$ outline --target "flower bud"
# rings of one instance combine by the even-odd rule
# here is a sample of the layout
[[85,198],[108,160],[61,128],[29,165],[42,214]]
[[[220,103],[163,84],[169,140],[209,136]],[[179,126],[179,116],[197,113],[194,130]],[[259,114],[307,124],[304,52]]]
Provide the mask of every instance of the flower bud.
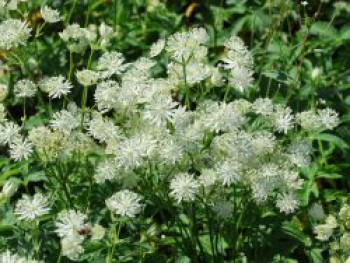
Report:
[[5,198],[11,198],[16,192],[18,188],[18,187],[17,183],[8,180],[8,182],[7,180],[3,186],[2,192]]
[[4,84],[0,84],[0,102],[4,101],[8,94],[8,86]]

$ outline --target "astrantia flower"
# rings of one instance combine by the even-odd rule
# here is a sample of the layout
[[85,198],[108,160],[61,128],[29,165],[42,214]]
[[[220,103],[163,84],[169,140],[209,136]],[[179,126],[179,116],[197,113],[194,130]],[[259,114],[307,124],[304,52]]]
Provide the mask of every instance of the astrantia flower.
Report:
[[165,46],[165,40],[163,39],[159,39],[158,41],[153,44],[152,44],[150,52],[150,57],[155,57],[159,55],[161,53]]
[[143,205],[139,202],[142,200],[141,196],[135,193],[128,190],[122,190],[116,193],[106,200],[106,204],[107,208],[117,215],[124,217],[129,217],[133,218],[134,217],[142,211]]
[[118,171],[114,162],[110,160],[105,161],[101,162],[97,165],[96,171],[94,177],[97,183],[99,183],[99,184],[104,182],[107,180],[112,180],[116,178],[117,176]]
[[61,240],[61,245],[62,255],[65,256],[74,261],[78,259],[80,254],[84,253],[84,249],[82,245],[81,244],[82,242],[78,240],[74,239],[67,239],[65,238]]
[[276,131],[285,133],[286,134],[293,126],[294,122],[294,116],[292,115],[292,111],[289,107],[283,108],[285,107],[277,107],[277,108],[274,113],[272,118],[273,124],[276,130]]
[[88,86],[96,84],[100,76],[99,73],[98,73],[94,71],[85,69],[85,70],[78,71],[76,74],[77,78],[79,83],[85,86]]
[[132,169],[139,166],[144,162],[144,158],[151,157],[154,152],[156,148],[156,142],[153,137],[145,134],[137,134],[132,137],[121,141],[116,145],[114,154],[115,156],[115,161],[118,167],[126,169]]
[[14,92],[16,97],[23,98],[27,98],[34,97],[36,93],[37,89],[36,84],[32,81],[28,79],[24,79],[17,82],[14,87]]
[[71,240],[84,240],[83,236],[79,234],[79,231],[84,227],[87,216],[81,212],[80,211],[70,210],[62,210],[58,215],[57,220],[55,224],[56,228],[55,232],[56,232],[58,236],[64,239]]
[[30,36],[31,29],[29,28],[27,23],[17,19],[10,19],[3,21],[0,25],[0,50],[9,50],[13,47],[16,47],[20,45],[24,45]]
[[9,146],[10,150],[9,149],[11,159],[12,159],[16,161],[24,160],[28,159],[31,155],[33,151],[33,147],[31,142],[26,139],[17,139],[12,142],[11,142]]
[[242,180],[242,169],[241,167],[242,165],[234,160],[226,160],[218,165],[216,169],[216,171],[218,176],[218,180],[220,180],[224,186],[225,185],[230,186],[231,184],[235,184]]
[[253,79],[254,81],[253,74],[254,73],[251,69],[244,67],[235,67],[230,73],[230,75],[228,79],[229,83],[229,85],[233,86],[233,87],[241,92],[244,92],[248,87],[252,85]]
[[206,56],[207,49],[203,45],[208,40],[208,36],[204,28],[196,28],[189,32],[178,32],[168,38],[166,49],[175,60],[179,62],[187,61],[191,56],[198,61],[202,61],[202,58]]
[[16,254],[12,254],[9,250],[5,250],[7,251],[1,253],[0,256],[0,263],[15,263],[22,262],[20,257]]
[[208,188],[212,186],[217,182],[218,176],[215,170],[211,169],[203,169],[200,176],[199,175],[198,181],[204,188]]
[[164,125],[164,122],[169,120],[171,117],[172,113],[174,109],[178,104],[177,102],[173,101],[171,97],[163,96],[157,96],[151,101],[145,105],[145,110],[141,113],[143,114],[143,118],[148,121],[148,122],[157,126],[158,127]]
[[45,22],[50,23],[55,23],[59,21],[60,21],[59,11],[58,13],[58,11],[51,8],[47,6],[45,6],[41,8],[41,14]]
[[55,77],[47,77],[43,79],[39,82],[39,86],[42,91],[48,93],[50,98],[61,98],[62,95],[66,95],[71,92],[70,91],[72,87],[72,85],[62,76],[59,76]]
[[102,142],[108,142],[108,141],[117,139],[121,137],[119,128],[116,126],[112,120],[108,118],[104,118],[101,114],[93,114],[93,115],[90,121],[86,124],[87,128],[89,134],[97,140],[98,140]]
[[[5,122],[6,120],[6,112],[5,107],[4,105],[0,103],[0,131],[1,129],[1,123]],[[0,140],[0,145],[1,143],[1,138]]]
[[117,105],[118,96],[119,92],[118,89],[120,88],[118,83],[114,81],[110,80],[106,81],[98,84],[94,95],[97,106],[100,112],[105,112],[110,110]]
[[328,129],[333,129],[339,125],[339,120],[338,113],[333,110],[329,108],[325,108],[327,109],[318,110],[318,114],[320,121],[324,127],[325,126]]
[[77,24],[71,24],[73,25],[68,25],[59,35],[63,41],[67,44],[69,50],[76,53],[80,53],[84,52],[88,45],[96,38],[96,34],[94,34],[88,30],[84,28],[82,28]]
[[226,39],[225,46],[228,50],[226,56],[222,58],[222,60],[225,64],[222,66],[226,69],[230,69],[230,70],[234,69],[238,67],[251,68],[253,65],[253,58],[251,54],[245,45],[242,39],[236,36],[232,36],[232,37],[227,40]]
[[66,110],[62,110],[54,113],[51,121],[50,122],[50,126],[51,126],[53,130],[57,130],[62,132],[67,135],[68,135],[80,125],[80,120],[78,117],[78,115],[73,112],[71,112]]
[[43,263],[43,261],[40,261],[28,259],[28,257],[22,257],[16,254],[12,254],[9,250],[5,250],[7,251],[0,253],[0,263]]
[[18,183],[16,181],[9,179],[11,180],[7,180],[4,184],[1,191],[5,198],[11,198],[16,192],[18,188]]
[[23,195],[22,197],[16,204],[15,210],[14,212],[17,217],[21,220],[31,221],[36,219],[44,215],[49,213],[50,209],[49,201],[48,198],[41,193],[37,193],[33,195],[35,196]]
[[317,225],[314,229],[314,233],[316,234],[316,238],[321,241],[327,241],[332,236],[334,228],[327,224],[319,224],[321,225]]
[[3,102],[6,98],[8,94],[9,89],[7,85],[5,84],[0,84],[0,102]]
[[276,207],[279,208],[280,212],[282,212],[286,214],[289,214],[295,212],[299,205],[299,203],[295,196],[289,193],[285,193],[277,199],[276,203]]
[[101,240],[104,236],[106,231],[105,228],[98,224],[96,224],[92,227],[91,232],[91,240],[95,240],[96,241]]
[[101,77],[104,78],[108,78],[112,76],[113,75],[119,75],[125,71],[128,65],[129,64],[124,64],[125,60],[124,56],[120,53],[115,51],[111,51],[111,52],[102,53],[104,54],[99,58],[97,66],[97,70],[101,71]]
[[260,114],[264,116],[269,116],[273,114],[274,106],[272,100],[268,98],[259,98],[255,100],[252,106],[253,111],[257,114]]
[[171,189],[170,195],[174,197],[175,200],[179,203],[183,202],[184,201],[194,201],[195,197],[199,190],[199,183],[192,177],[194,176],[187,173],[180,173],[173,178],[170,183],[170,191]]
[[12,122],[5,122],[4,124],[0,125],[0,144],[4,144],[11,143],[15,140],[19,138],[20,138],[20,127],[16,124]]

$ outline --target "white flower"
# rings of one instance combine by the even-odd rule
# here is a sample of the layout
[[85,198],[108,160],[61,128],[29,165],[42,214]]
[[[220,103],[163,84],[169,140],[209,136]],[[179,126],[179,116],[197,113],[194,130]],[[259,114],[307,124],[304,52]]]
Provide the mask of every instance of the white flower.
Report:
[[110,118],[104,118],[101,114],[97,113],[98,114],[93,114],[93,116],[90,121],[86,124],[87,128],[89,134],[97,140],[101,142],[107,142],[113,140],[118,139],[121,137],[119,129]]
[[165,161],[163,162],[166,164],[174,164],[182,158],[184,154],[184,151],[182,147],[176,139],[171,137],[165,139],[161,141],[161,144],[159,148],[160,153],[159,151],[160,158]]
[[118,89],[120,88],[118,83],[114,81],[110,80],[106,81],[105,81],[98,84],[94,95],[97,106],[100,112],[105,112],[110,110],[114,107],[116,106],[118,98]]
[[293,123],[294,118],[292,114],[292,110],[288,107],[284,108],[282,107],[278,107],[274,113],[272,119],[273,117],[273,123],[276,130],[276,131],[281,132],[282,132],[285,134],[293,127],[294,121]]
[[5,198],[11,198],[16,192],[18,188],[18,183],[12,180],[7,180],[4,184],[2,190],[2,194],[3,194]]
[[56,231],[57,235],[63,239],[70,240],[74,240],[81,241],[85,238],[83,236],[79,234],[79,232],[85,225],[84,223],[87,218],[87,216],[79,211],[71,210],[62,210],[58,215],[58,216],[57,220],[55,224],[56,228],[55,233]]
[[11,159],[16,160],[14,161],[26,160],[30,157],[33,151],[33,147],[31,142],[26,139],[17,139],[12,142],[9,145],[10,151],[9,149]]
[[175,60],[179,62],[185,62],[192,57],[198,61],[202,60],[202,58],[206,56],[207,52],[206,48],[202,46],[208,40],[208,36],[204,28],[196,28],[189,32],[178,32],[168,38],[166,49]]
[[85,70],[78,71],[76,74],[77,78],[79,83],[85,86],[89,86],[93,85],[97,83],[100,76],[99,73],[98,73],[94,71],[85,69]]
[[101,73],[101,77],[104,78],[108,78],[114,75],[119,75],[123,73],[126,69],[128,66],[128,64],[124,64],[125,60],[124,56],[120,53],[115,51],[110,51],[112,52],[107,52],[102,55],[98,60],[97,69],[102,72]]
[[153,44],[152,44],[150,52],[150,57],[155,57],[159,55],[163,50],[165,46],[165,40],[163,39],[159,39],[158,41]]
[[12,122],[5,122],[4,124],[0,124],[0,144],[7,144],[11,143],[19,138],[20,138],[20,133],[19,133],[21,128],[16,124]]
[[15,210],[14,212],[17,217],[21,220],[31,221],[36,219],[46,214],[48,214],[51,208],[50,207],[48,198],[41,193],[37,193],[33,195],[35,196],[23,195],[22,197],[16,204]]
[[34,97],[36,93],[37,89],[36,84],[30,80],[28,79],[24,79],[17,82],[14,87],[14,92],[17,97],[22,98],[27,98]]
[[198,193],[199,189],[199,183],[192,177],[194,176],[187,173],[181,173],[179,174],[178,174],[171,180],[170,185],[170,191],[171,189],[170,195],[174,197],[174,198],[179,204],[183,201],[194,201],[197,193]]
[[338,113],[333,110],[334,109],[327,108],[326,109],[318,110],[318,116],[322,125],[326,127],[328,129],[333,129],[339,125],[339,120]]
[[43,261],[40,261],[28,259],[28,257],[20,257],[20,256],[16,254],[12,254],[9,250],[5,250],[7,251],[0,253],[0,263],[43,263]]
[[151,157],[155,150],[157,145],[155,140],[151,136],[144,134],[137,134],[132,137],[119,142],[116,146],[114,154],[115,154],[115,161],[118,167],[128,169],[132,169],[139,166],[143,163],[144,159],[148,157]]
[[87,46],[96,38],[96,34],[95,34],[84,28],[82,28],[77,24],[71,24],[66,27],[59,35],[63,41],[67,43],[68,48],[71,52],[80,53],[84,52]]
[[51,8],[47,6],[45,6],[41,8],[41,14],[45,22],[51,23],[55,23],[59,21],[60,21],[59,11],[58,13],[58,11]]
[[144,119],[149,121],[150,124],[153,124],[159,127],[163,126],[166,121],[170,120],[170,119],[175,107],[179,104],[171,99],[173,98],[166,96],[158,96],[145,105],[145,109],[142,113]]
[[203,169],[201,172],[201,174],[198,179],[199,183],[205,188],[208,188],[214,186],[218,179],[218,176],[215,170],[211,169]]
[[253,79],[254,81],[253,74],[254,73],[251,69],[244,67],[235,67],[230,73],[230,75],[228,79],[229,83],[229,85],[233,86],[233,87],[241,92],[244,92],[248,87],[252,85]]
[[289,158],[292,164],[296,165],[297,167],[301,167],[309,165],[311,161],[311,157],[310,156],[312,149],[310,145],[307,141],[294,141],[289,147]]
[[316,238],[321,241],[327,241],[332,236],[334,228],[327,224],[319,224],[321,225],[317,225],[314,229],[314,233],[317,235]]
[[225,187],[225,185],[229,186],[233,184],[235,184],[241,181],[243,176],[242,171],[242,165],[236,161],[234,160],[225,160],[225,161],[221,163],[217,166],[216,171],[218,176],[218,180],[220,180]]
[[330,226],[330,227],[334,229],[338,227],[338,225],[336,217],[332,215],[328,215],[326,219],[325,218],[325,223]]
[[48,93],[50,98],[61,98],[62,95],[66,95],[71,92],[70,91],[72,87],[72,85],[62,76],[59,76],[55,77],[47,77],[43,79],[39,82],[39,86],[42,91]]
[[81,241],[74,239],[65,239],[65,238],[61,240],[61,243],[62,255],[67,257],[72,260],[76,260],[80,257],[78,256],[84,252],[84,249],[81,244]]
[[3,102],[6,98],[8,94],[9,88],[8,90],[8,86],[4,84],[0,84],[0,102]]
[[285,193],[277,199],[276,203],[276,207],[279,208],[280,212],[287,214],[293,213],[298,208],[299,204],[298,200],[293,195],[288,193]]
[[109,160],[101,162],[97,165],[96,171],[94,177],[96,181],[96,182],[100,184],[105,182],[107,180],[112,180],[116,178],[117,176],[118,171],[114,162]]
[[96,224],[92,227],[91,232],[91,240],[95,240],[96,241],[101,240],[104,236],[106,231],[105,228],[104,228],[100,225],[98,224]]
[[17,263],[22,262],[20,257],[16,254],[12,254],[9,250],[5,250],[7,251],[1,253],[0,256],[0,263]]
[[253,64],[253,58],[251,54],[247,48],[244,43],[240,38],[236,36],[232,36],[225,42],[225,46],[228,50],[227,54],[222,58],[222,60],[225,64],[224,63],[223,68],[231,70],[233,70],[240,67],[243,68],[252,68]]
[[[1,102],[0,105],[0,131],[1,129],[1,123],[5,122],[6,120],[6,111],[5,107]],[[1,143],[1,139],[0,140],[0,145]],[[1,138],[1,135],[0,137]]]
[[60,110],[62,111],[56,112],[54,113],[52,118],[50,122],[50,126],[51,126],[53,130],[57,130],[60,131],[65,134],[68,135],[74,130],[79,127],[80,123],[80,120],[78,115],[69,111],[65,110]]
[[116,193],[106,200],[106,204],[107,208],[117,215],[124,217],[128,217],[133,218],[142,211],[143,207],[143,205],[139,202],[142,200],[141,196],[135,193],[128,190],[122,190]]
[[31,29],[29,28],[27,23],[17,19],[10,19],[3,21],[0,25],[0,50],[9,50],[14,47],[18,47],[20,45],[24,45],[30,36]]
[[99,27],[99,33],[102,39],[104,40],[108,40],[112,37],[114,33],[113,28],[107,25],[106,25],[103,21]]
[[274,106],[272,101],[268,98],[259,98],[255,100],[252,106],[253,110],[256,114],[260,114],[264,116],[269,116],[273,114]]

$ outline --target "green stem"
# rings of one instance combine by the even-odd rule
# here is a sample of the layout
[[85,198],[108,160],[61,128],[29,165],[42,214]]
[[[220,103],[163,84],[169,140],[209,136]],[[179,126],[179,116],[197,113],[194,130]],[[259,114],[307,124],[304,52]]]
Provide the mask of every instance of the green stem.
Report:
[[70,62],[69,60],[69,64],[70,66],[69,67],[68,80],[71,81],[73,73],[74,67],[73,53],[74,52],[70,51],[69,58]]
[[112,263],[113,261],[113,257],[115,252],[116,246],[119,240],[120,230],[121,232],[122,223],[119,223],[118,230],[117,232],[116,229],[116,224],[113,225],[113,240],[112,247],[107,257],[106,263]]
[[67,17],[66,23],[69,24],[72,16],[76,7],[77,1],[78,0],[73,0],[73,4],[72,5],[68,16]]
[[188,109],[190,109],[190,92],[189,87],[187,82],[186,67],[186,63],[183,57],[182,59],[182,64],[181,62],[182,68],[184,81],[185,89],[185,103]]

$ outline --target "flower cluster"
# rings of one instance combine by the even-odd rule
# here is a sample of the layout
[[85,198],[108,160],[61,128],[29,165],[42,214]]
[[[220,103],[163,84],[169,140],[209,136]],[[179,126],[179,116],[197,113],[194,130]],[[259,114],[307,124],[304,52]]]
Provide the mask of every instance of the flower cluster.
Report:
[[323,242],[329,242],[329,246],[331,255],[331,261],[335,261],[348,262],[350,259],[350,205],[344,204],[341,208],[337,215],[328,215],[325,219],[325,223],[316,225],[314,228],[314,230],[317,239]]
[[[310,164],[313,150],[307,134],[336,128],[340,122],[338,115],[333,109],[326,108],[295,113],[290,107],[267,98],[227,100],[227,93],[234,89],[242,97],[253,81],[253,57],[241,38],[233,36],[226,41],[220,63],[212,62],[208,55],[210,38],[205,28],[193,28],[187,32],[178,32],[166,39],[161,39],[151,46],[149,54],[129,63],[121,52],[106,50],[114,34],[113,29],[105,24],[95,27],[83,28],[76,24],[70,24],[58,35],[69,49],[71,57],[91,50],[88,66],[77,67],[75,74],[47,76],[36,79],[24,76],[14,81],[13,94],[25,106],[25,100],[46,93],[50,104],[45,113],[46,119],[38,124],[25,125],[26,117],[20,126],[15,120],[7,120],[6,107],[0,103],[0,145],[8,148],[10,160],[36,165],[44,171],[46,195],[38,191],[33,196],[25,195],[16,203],[14,213],[20,221],[38,222],[44,215],[57,212],[55,224],[55,233],[60,239],[62,254],[72,260],[80,260],[85,250],[85,243],[100,242],[113,247],[107,257],[111,259],[117,240],[115,226],[119,223],[119,233],[122,223],[138,217],[148,217],[147,206],[159,200],[177,220],[189,206],[195,214],[195,207],[213,216],[215,223],[226,222],[247,205],[271,209],[287,215],[296,212],[300,205],[299,192],[304,185],[298,171]],[[0,49],[8,50],[26,42],[30,31],[25,23],[18,20],[7,20],[0,25],[0,33],[6,37],[0,41]],[[327,240],[338,226],[334,218],[329,217],[326,224],[315,227],[319,240]],[[46,23],[54,23],[60,20],[59,12],[44,6],[40,11]],[[17,187],[6,181],[0,196],[7,200],[13,195]],[[109,233],[114,239],[110,243],[101,241],[106,233],[104,227],[89,222],[102,222],[107,224],[111,220]],[[225,91],[225,98],[206,96],[214,88],[220,87]],[[0,87],[0,101],[6,101],[9,91],[8,84]],[[77,104],[74,96],[78,89],[82,88],[81,103]],[[103,50],[95,63],[90,63],[94,51]],[[163,74],[157,75],[155,68],[160,65],[165,69]],[[96,203],[102,207],[90,207],[90,202]],[[93,99],[93,103],[86,103],[89,96]]]

